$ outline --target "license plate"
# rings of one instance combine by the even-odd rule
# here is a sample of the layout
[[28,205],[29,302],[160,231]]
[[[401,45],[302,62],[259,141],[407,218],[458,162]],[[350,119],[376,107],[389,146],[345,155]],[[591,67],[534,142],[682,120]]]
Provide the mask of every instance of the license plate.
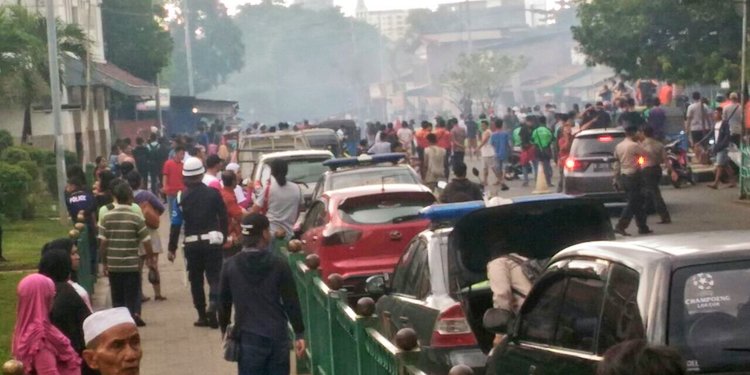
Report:
[[607,172],[612,170],[612,168],[611,163],[597,163],[595,164],[594,165],[594,172]]

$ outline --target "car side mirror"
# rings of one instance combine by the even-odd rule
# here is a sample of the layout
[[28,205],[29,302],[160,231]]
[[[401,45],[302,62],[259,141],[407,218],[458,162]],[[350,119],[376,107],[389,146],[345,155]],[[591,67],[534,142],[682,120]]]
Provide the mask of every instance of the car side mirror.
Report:
[[387,290],[387,284],[388,278],[387,274],[373,275],[366,279],[365,284],[365,292],[370,295],[378,296],[386,294]]
[[485,313],[483,317],[483,326],[491,332],[498,334],[508,334],[515,319],[515,314],[512,312],[504,309],[490,308]]

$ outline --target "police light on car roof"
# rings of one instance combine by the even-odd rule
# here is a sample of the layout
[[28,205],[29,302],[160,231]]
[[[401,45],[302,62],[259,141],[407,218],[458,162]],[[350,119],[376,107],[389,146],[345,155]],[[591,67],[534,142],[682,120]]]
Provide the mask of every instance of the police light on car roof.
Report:
[[368,155],[364,154],[357,157],[341,158],[331,159],[323,162],[323,165],[328,167],[332,170],[345,167],[352,167],[364,165],[370,165],[384,163],[389,163],[396,164],[405,157],[405,153],[386,153],[384,154]]
[[485,201],[471,201],[467,202],[442,204],[437,204],[426,207],[420,211],[419,216],[432,222],[443,222],[456,220],[472,212],[485,207]]

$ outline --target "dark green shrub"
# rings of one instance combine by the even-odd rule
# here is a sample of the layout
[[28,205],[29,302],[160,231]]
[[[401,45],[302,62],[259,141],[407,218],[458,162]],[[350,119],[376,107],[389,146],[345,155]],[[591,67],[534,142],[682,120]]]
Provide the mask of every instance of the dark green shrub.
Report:
[[0,162],[0,213],[11,219],[17,219],[21,217],[24,210],[27,206],[28,196],[32,180],[28,173],[21,167],[4,162]]
[[57,197],[57,173],[56,164],[46,165],[41,170],[43,179],[46,187],[51,196]]
[[32,160],[36,162],[40,167],[46,165],[51,164],[55,164],[55,156],[54,152],[49,150],[37,148],[30,146],[23,146],[24,148],[29,154]]
[[32,180],[32,182],[37,182],[39,176],[39,172],[40,168],[38,164],[31,160],[24,160],[15,164],[24,169],[28,173]]
[[0,155],[0,160],[12,164],[16,164],[21,161],[28,161],[32,160],[29,154],[23,147],[12,146],[5,149]]
[[69,151],[65,151],[64,154],[66,169],[69,168],[74,165],[81,165],[81,163],[79,162],[77,154],[73,152]]
[[9,131],[2,129],[0,129],[0,152],[13,145],[13,139]]

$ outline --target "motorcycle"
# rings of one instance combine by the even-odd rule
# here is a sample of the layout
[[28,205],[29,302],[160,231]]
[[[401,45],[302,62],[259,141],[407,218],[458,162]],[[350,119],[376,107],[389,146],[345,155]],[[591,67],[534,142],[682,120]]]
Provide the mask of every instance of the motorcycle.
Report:
[[671,183],[676,188],[681,188],[685,182],[689,183],[691,185],[695,185],[692,168],[688,164],[688,160],[687,151],[680,146],[681,139],[677,139],[665,145],[666,158],[666,162]]
[[514,148],[509,158],[505,167],[504,174],[505,180],[512,181],[518,179],[523,173],[523,168],[520,163],[520,150],[515,148]]

